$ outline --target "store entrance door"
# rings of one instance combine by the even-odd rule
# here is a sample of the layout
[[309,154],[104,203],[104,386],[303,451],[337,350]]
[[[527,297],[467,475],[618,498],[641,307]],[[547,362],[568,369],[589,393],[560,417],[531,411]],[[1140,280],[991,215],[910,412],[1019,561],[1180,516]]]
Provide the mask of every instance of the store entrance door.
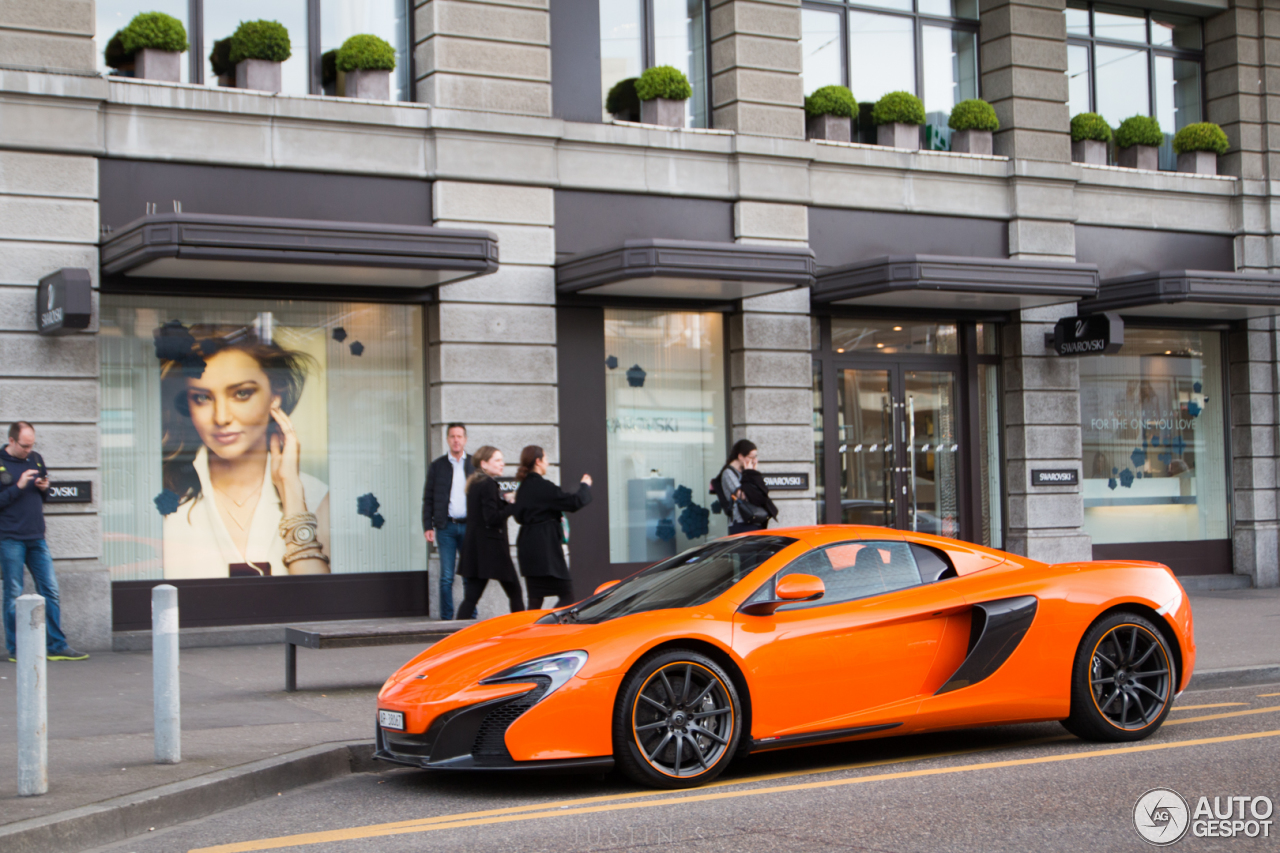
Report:
[[958,433],[957,371],[904,362],[886,363],[880,361],[874,365],[841,367],[836,374],[836,427],[840,495],[839,523],[878,525],[951,537],[961,535],[960,453],[963,444]]

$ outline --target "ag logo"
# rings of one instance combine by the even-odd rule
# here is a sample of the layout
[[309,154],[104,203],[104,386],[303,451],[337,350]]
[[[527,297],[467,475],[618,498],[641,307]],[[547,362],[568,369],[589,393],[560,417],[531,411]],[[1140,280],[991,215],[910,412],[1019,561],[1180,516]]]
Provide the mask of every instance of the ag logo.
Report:
[[1166,846],[1181,840],[1187,832],[1190,824],[1190,813],[1185,799],[1175,791],[1165,788],[1154,788],[1143,794],[1135,804],[1133,815],[1135,828],[1144,840],[1156,846]]

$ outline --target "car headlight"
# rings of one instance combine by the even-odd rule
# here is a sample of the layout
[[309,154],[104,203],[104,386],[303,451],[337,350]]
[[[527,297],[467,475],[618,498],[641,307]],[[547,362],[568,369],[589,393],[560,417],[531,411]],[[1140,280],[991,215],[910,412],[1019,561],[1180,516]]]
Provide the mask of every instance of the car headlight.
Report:
[[550,680],[550,686],[542,695],[549,695],[565,683],[585,665],[589,655],[584,651],[576,650],[537,658],[509,668],[489,677],[482,679],[480,683],[488,684],[527,680],[539,680],[544,678]]

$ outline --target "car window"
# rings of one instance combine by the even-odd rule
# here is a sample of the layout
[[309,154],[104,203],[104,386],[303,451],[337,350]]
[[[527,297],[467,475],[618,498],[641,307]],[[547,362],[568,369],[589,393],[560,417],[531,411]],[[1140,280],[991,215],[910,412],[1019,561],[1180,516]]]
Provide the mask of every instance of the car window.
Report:
[[910,548],[916,562],[922,581],[927,583],[957,577],[957,572],[946,553],[940,550],[915,543],[911,543]]
[[794,573],[812,574],[823,581],[825,589],[824,597],[814,602],[800,602],[782,606],[779,611],[826,605],[877,595],[921,584],[921,574],[909,546],[905,542],[858,541],[833,544],[810,552],[793,561],[776,575],[775,579]]

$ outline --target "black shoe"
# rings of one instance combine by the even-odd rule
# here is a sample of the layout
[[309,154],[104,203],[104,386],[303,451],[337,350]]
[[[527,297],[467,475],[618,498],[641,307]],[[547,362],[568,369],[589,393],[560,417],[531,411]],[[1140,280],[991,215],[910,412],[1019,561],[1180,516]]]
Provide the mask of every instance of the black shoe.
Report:
[[60,651],[48,653],[47,659],[55,661],[75,661],[84,660],[89,658],[88,654],[74,649],[68,646]]

